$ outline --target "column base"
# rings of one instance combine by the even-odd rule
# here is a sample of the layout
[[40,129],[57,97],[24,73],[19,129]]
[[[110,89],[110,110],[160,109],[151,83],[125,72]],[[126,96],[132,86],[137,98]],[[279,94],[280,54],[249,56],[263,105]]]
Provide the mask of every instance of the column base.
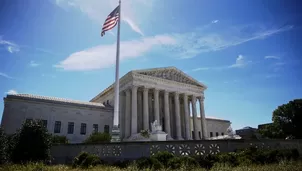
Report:
[[112,129],[111,140],[111,142],[120,142],[121,141],[120,138],[120,131],[117,125],[114,125]]
[[181,137],[177,137],[174,139],[179,140],[183,140],[185,139]]
[[171,141],[174,140],[170,135],[167,135],[167,141]]

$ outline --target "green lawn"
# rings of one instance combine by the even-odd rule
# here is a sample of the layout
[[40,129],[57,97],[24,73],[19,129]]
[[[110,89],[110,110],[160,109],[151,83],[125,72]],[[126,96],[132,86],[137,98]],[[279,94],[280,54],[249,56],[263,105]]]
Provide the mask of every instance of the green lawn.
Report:
[[[0,171],[78,171],[82,170],[93,171],[120,171],[127,170],[136,171],[140,171],[140,169],[138,169],[134,166],[131,166],[125,169],[121,169],[116,167],[106,166],[99,166],[87,169],[76,168],[72,168],[67,166],[61,165],[51,166],[47,166],[40,164],[30,164],[26,165],[10,165],[0,166]],[[242,166],[233,168],[231,167],[219,165],[215,165],[210,171],[302,171],[302,161],[298,162],[282,162],[278,164],[259,166]],[[197,168],[193,170],[200,171],[207,171],[205,170],[207,169]],[[187,171],[189,170],[185,168],[179,169],[181,170]]]

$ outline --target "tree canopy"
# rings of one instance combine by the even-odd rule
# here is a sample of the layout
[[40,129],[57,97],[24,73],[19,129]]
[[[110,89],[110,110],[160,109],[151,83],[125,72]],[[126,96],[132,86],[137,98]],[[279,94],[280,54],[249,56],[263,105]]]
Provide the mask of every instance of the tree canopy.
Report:
[[260,134],[261,134],[266,137],[273,138],[281,138],[292,137],[296,139],[301,139],[302,137],[302,106],[302,99],[296,99],[280,106],[278,106],[278,108],[273,111],[272,120],[272,124],[267,125],[263,128],[259,130]]

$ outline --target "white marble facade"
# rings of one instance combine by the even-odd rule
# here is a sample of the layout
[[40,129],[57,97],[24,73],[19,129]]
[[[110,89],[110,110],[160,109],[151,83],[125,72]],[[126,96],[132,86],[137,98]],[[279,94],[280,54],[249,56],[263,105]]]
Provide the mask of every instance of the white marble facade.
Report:
[[[140,132],[140,130],[150,130],[150,123],[157,119],[163,127],[163,131],[167,133],[169,138],[176,140],[204,139],[211,136],[215,136],[217,131],[220,135],[226,133],[226,128],[230,125],[230,121],[224,120],[205,118],[204,103],[204,92],[207,87],[174,67],[169,67],[165,68],[160,68],[130,71],[120,79],[120,103],[119,123],[121,134],[121,139],[126,139]],[[48,121],[47,127],[50,133],[67,136],[71,142],[81,142],[90,134],[94,131],[96,124],[99,131],[103,132],[106,126],[111,131],[113,122],[114,86],[113,84],[88,102],[83,102],[71,100],[24,94],[8,95],[4,100],[5,105],[1,125],[7,133],[12,133],[21,126],[26,119],[40,119]],[[54,130],[57,122],[60,122],[60,132]],[[70,123],[73,123],[73,134],[68,131],[71,127]],[[82,131],[85,124],[85,135]],[[201,117],[197,117],[197,113],[201,113]],[[110,104],[105,106],[104,104]]]

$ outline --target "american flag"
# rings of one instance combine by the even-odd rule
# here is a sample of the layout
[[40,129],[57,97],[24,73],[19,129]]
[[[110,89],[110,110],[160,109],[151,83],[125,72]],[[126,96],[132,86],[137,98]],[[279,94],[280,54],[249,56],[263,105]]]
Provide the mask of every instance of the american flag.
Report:
[[103,25],[102,29],[101,36],[104,36],[106,31],[108,31],[112,29],[117,25],[119,18],[120,6],[117,6],[107,17]]

